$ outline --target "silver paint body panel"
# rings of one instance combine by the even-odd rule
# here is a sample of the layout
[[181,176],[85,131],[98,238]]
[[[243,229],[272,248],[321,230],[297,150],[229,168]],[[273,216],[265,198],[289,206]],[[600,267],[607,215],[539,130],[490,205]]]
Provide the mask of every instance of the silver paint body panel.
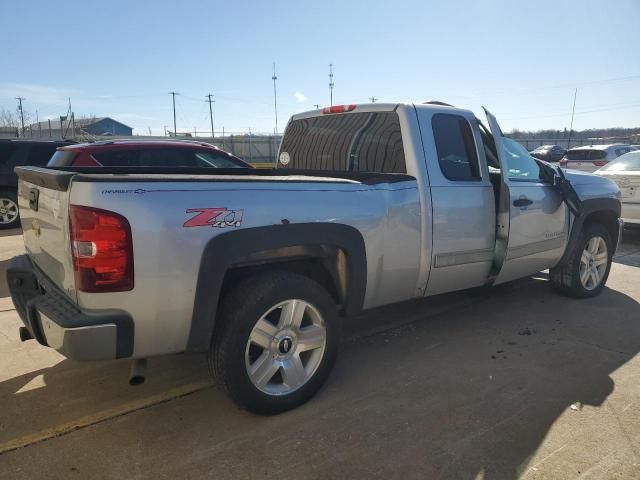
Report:
[[[130,314],[135,324],[134,358],[185,351],[189,337],[199,269],[204,247],[213,237],[229,231],[282,223],[329,222],[354,226],[362,235],[366,249],[367,281],[363,308],[370,308],[413,298],[484,285],[491,270],[496,239],[496,206],[480,134],[472,111],[433,105],[399,105],[378,104],[358,106],[358,111],[397,111],[400,121],[408,174],[416,179],[369,185],[356,181],[323,177],[309,181],[304,177],[223,177],[203,174],[183,181],[162,181],[164,177],[148,179],[154,175],[129,175],[126,181],[109,182],[110,174],[97,175],[103,182],[72,181],[66,193],[40,188],[40,211],[29,211],[28,191],[36,186],[21,181],[19,198],[26,248],[36,264],[84,310],[95,311],[116,307]],[[112,293],[87,293],[75,291],[68,227],[68,204],[91,206],[116,212],[130,220],[133,240],[135,285],[132,291]],[[524,211],[512,210],[511,237],[504,281],[553,266],[563,253],[570,221],[548,185],[531,184],[519,187],[535,202]],[[481,165],[481,180],[476,182],[450,182],[439,169],[430,120],[435,113],[454,113],[465,117],[471,123]],[[191,216],[186,210],[205,207],[244,210],[241,227],[182,227]],[[582,186],[581,195],[616,195],[610,185],[597,185],[597,181]],[[37,238],[31,222],[38,221],[41,234]],[[293,118],[319,115],[310,111]]]

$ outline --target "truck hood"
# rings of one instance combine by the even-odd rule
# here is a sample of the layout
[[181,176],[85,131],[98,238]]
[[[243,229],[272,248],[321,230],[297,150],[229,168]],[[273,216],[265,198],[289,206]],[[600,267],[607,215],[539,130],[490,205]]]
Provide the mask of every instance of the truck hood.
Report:
[[566,178],[571,184],[581,200],[606,197],[609,198],[620,198],[620,191],[616,183],[607,178],[589,173],[575,170],[563,169]]

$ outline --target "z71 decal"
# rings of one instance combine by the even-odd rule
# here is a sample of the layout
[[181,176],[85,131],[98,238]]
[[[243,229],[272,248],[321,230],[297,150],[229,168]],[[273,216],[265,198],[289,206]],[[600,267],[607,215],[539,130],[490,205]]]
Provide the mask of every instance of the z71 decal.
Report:
[[237,227],[241,226],[243,214],[243,210],[230,210],[226,208],[194,208],[186,210],[186,213],[196,214],[184,223],[182,227],[201,227],[205,226],[221,228],[232,227]]

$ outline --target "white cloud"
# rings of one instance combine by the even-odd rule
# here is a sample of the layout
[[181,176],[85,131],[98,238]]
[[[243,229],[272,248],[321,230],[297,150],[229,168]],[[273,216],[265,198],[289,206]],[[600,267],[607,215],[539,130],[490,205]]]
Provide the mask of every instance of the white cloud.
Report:
[[296,91],[293,95],[296,99],[298,102],[302,103],[306,101],[307,100],[307,96],[306,96],[302,93],[298,91]]
[[72,97],[79,92],[73,89],[52,87],[41,85],[29,84],[25,84],[6,82],[8,83],[0,83],[0,96],[4,96],[4,92],[13,97],[18,96],[26,97],[27,101],[33,105],[38,104],[56,105],[63,104],[67,102],[68,97]]

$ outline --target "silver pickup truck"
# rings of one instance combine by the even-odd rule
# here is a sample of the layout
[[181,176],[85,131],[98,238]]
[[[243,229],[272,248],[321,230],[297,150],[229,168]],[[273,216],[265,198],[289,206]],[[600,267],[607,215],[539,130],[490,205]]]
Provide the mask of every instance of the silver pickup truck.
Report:
[[33,338],[75,360],[98,360],[131,357],[137,365],[147,357],[182,352],[207,352],[212,370],[222,381],[234,401],[252,411],[272,415],[306,402],[327,379],[337,354],[342,320],[372,307],[474,287],[496,285],[549,268],[552,287],[574,297],[593,297],[603,289],[621,232],[619,190],[612,181],[585,173],[565,171],[533,158],[518,143],[503,136],[494,117],[487,112],[487,127],[469,111],[438,103],[346,105],[295,115],[288,123],[274,168],[265,170],[147,169],[72,167],[54,169],[16,168],[20,178],[18,199],[27,254],[13,259],[7,273],[13,301],[25,325],[21,330],[22,339]]

